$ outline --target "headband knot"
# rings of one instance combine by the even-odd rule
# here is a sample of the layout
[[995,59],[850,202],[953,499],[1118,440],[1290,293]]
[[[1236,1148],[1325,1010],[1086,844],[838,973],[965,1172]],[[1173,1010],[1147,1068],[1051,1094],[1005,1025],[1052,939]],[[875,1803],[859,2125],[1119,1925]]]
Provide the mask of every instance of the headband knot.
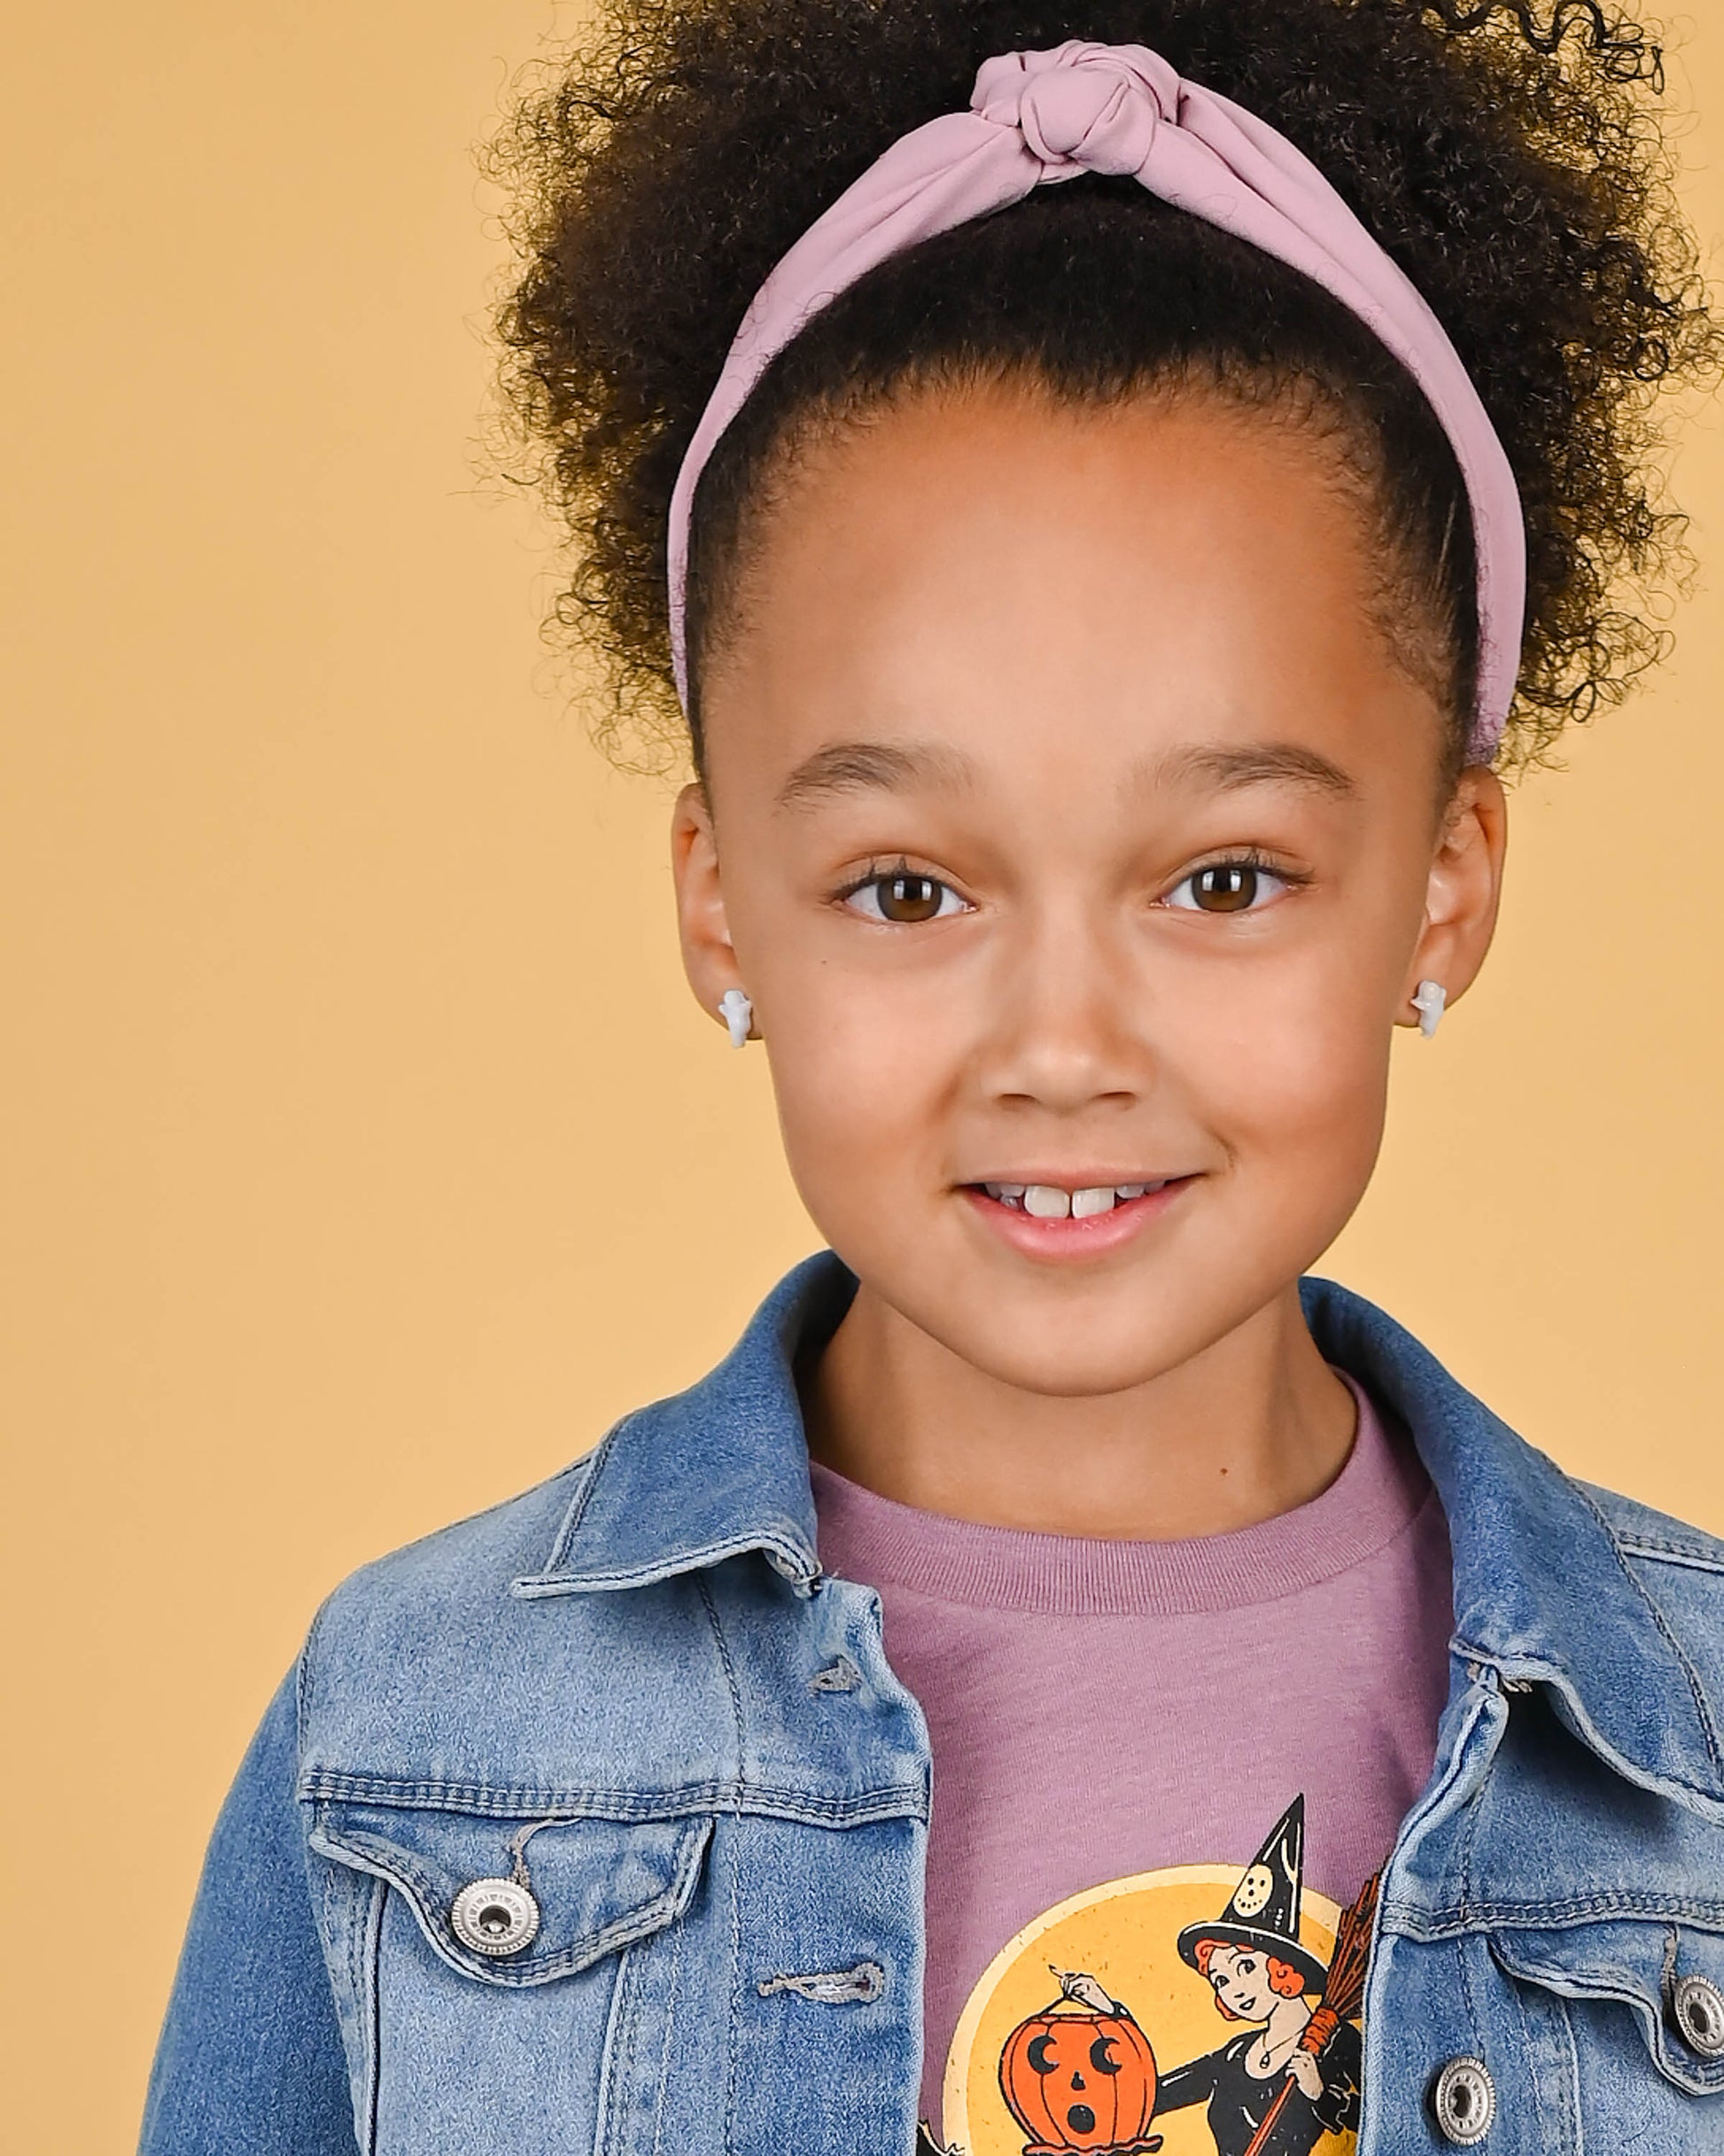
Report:
[[1067,169],[1043,175],[1047,178],[1071,176],[1072,167],[1117,176],[1133,175],[1144,167],[1159,124],[1177,121],[1182,82],[1172,66],[1151,51],[1070,39],[1052,50],[1000,54],[983,62],[976,75],[970,107],[986,120],[1019,128],[1030,151],[1045,164]]

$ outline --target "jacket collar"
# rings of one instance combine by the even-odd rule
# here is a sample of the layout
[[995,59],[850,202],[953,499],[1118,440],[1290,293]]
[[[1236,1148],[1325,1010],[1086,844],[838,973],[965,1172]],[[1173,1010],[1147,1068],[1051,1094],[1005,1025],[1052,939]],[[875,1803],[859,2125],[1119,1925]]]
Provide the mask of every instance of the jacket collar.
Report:
[[1626,1552],[1593,1495],[1464,1389],[1412,1335],[1365,1299],[1332,1282],[1309,1278],[1301,1284],[1307,1320],[1324,1357],[1354,1374],[1408,1427],[1444,1506],[1453,1553],[1455,1651],[1465,1662],[1494,1670],[1500,1687],[1549,1686],[1557,1714],[1596,1753],[1632,1780],[1717,1817],[1724,1808],[1724,1779],[1715,1732],[1717,1716],[1669,1624],[1635,1576]]
[[831,1251],[820,1251],[796,1266],[763,1301],[729,1355],[693,1387],[631,1413],[611,1429],[589,1459],[542,1573],[517,1584],[518,1592],[614,1589],[643,1584],[756,1549],[805,1594],[820,1572],[815,1548],[816,1523],[795,1366],[797,1356],[830,1336],[850,1304],[857,1280]]
[[[1324,1357],[1353,1374],[1408,1426],[1447,1514],[1454,1561],[1455,1650],[1466,1664],[1491,1669],[1503,1686],[1548,1684],[1575,1734],[1628,1779],[1713,1812],[1724,1801],[1724,1783],[1698,1682],[1654,1606],[1635,1581],[1606,1518],[1588,1493],[1453,1379],[1419,1342],[1365,1299],[1332,1282],[1309,1278],[1301,1284],[1307,1320]],[[855,1294],[856,1278],[829,1249],[797,1265],[762,1303],[731,1354],[695,1386],[625,1417],[589,1458],[542,1571],[514,1583],[516,1593],[531,1596],[636,1587],[757,1549],[804,1596],[819,1576],[814,1511],[795,1370],[797,1356],[830,1336]]]

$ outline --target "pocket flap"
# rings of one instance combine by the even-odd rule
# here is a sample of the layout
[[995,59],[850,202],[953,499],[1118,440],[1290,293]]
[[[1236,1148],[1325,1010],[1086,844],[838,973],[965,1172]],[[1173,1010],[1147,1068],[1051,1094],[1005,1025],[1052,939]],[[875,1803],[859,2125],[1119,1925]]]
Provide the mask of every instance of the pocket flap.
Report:
[[[569,1975],[668,1925],[685,1908],[693,1893],[713,1821],[709,1814],[632,1823],[594,1818],[503,1819],[437,1807],[343,1802],[318,1802],[309,1846],[329,1858],[388,1880],[406,1895],[428,1941],[443,1958],[469,1975],[496,1985],[519,1987]],[[515,1953],[490,1955],[473,1950],[458,1936],[451,1917],[455,1897],[475,1880],[524,1879],[537,1907],[538,1928],[529,1943]]]
[[1669,2080],[1693,2095],[1724,2094],[1724,2057],[1707,2056],[1686,2041],[1675,2008],[1678,1988],[1687,1978],[1705,1979],[1724,2000],[1724,1936],[1684,1923],[1643,1919],[1594,1921],[1565,1928],[1503,1931],[1491,1935],[1492,1952],[1508,1973],[1569,1998],[1617,2001],[1632,2010],[1658,2068]]

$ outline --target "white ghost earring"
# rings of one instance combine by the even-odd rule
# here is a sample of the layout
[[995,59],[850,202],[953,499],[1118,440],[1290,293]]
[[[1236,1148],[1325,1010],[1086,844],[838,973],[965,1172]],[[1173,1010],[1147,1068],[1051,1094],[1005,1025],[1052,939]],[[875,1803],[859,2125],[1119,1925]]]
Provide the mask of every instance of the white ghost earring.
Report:
[[1445,1009],[1447,998],[1446,991],[1442,985],[1433,979],[1420,980],[1411,1000],[1419,1014],[1419,1027],[1422,1036],[1428,1038],[1434,1034]]
[[719,1001],[718,1008],[728,1028],[732,1046],[736,1048],[743,1047],[749,1039],[752,1021],[752,1003],[747,994],[740,987],[732,987],[725,992]]

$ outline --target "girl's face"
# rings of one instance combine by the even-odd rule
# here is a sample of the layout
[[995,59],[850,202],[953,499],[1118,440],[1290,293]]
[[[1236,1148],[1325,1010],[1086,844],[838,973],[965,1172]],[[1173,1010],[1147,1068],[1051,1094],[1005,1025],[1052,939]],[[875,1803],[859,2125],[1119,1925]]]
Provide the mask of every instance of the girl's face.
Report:
[[742,985],[767,1047],[791,1172],[820,1232],[874,1295],[973,1366],[1041,1395],[1098,1395],[1147,1382],[1218,1341],[1282,1294],[1332,1241],[1363,1191],[1380,1141],[1391,1032],[1423,977],[1462,991],[1483,958],[1494,916],[1503,845],[1503,797],[1488,771],[1468,771],[1452,806],[1439,801],[1443,717],[1386,642],[1371,521],[1330,477],[1337,452],[1286,421],[1189,397],[1080,413],[999,386],[907,400],[804,458],[767,516],[731,641],[704,681],[710,790],[680,797],[673,836],[686,964],[704,1007]]
[[1261,1954],[1220,1945],[1212,1950],[1208,1964],[1208,1978],[1216,1996],[1237,2020],[1254,2022],[1266,2022],[1280,2000],[1269,1981],[1266,1958]]

